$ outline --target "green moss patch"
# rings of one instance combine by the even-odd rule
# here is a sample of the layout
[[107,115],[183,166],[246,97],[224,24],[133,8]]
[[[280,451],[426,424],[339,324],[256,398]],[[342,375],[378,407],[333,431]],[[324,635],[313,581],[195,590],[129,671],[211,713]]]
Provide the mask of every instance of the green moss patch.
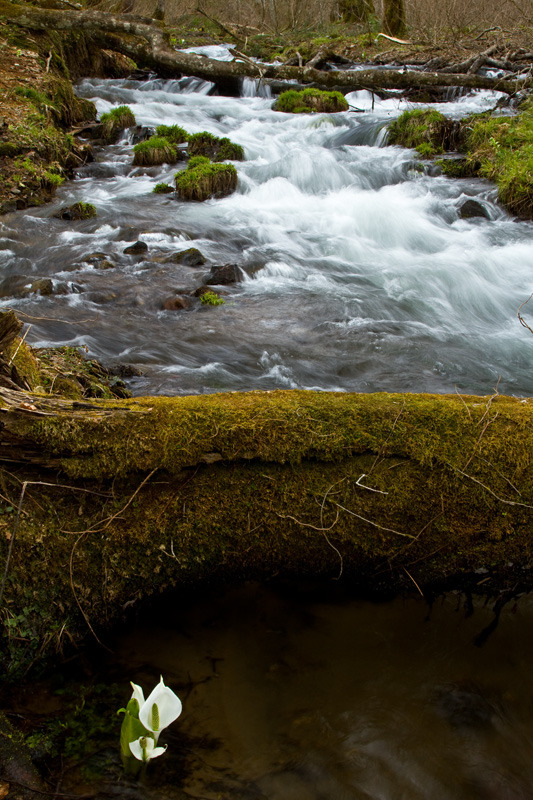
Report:
[[122,105],[102,114],[100,118],[100,126],[99,133],[101,138],[108,144],[115,143],[118,139],[122,131],[127,128],[135,126],[136,122],[135,117],[131,110],[128,106]]
[[273,110],[289,113],[334,113],[347,111],[349,106],[345,98],[340,92],[334,91],[324,91],[309,88],[302,91],[290,90],[281,93],[276,102],[272,105]]
[[181,144],[187,142],[189,138],[189,134],[184,129],[177,125],[169,126],[161,125],[156,128],[156,137],[163,137],[176,144]]
[[238,181],[237,172],[234,166],[229,164],[212,163],[207,157],[197,156],[190,159],[185,170],[176,174],[175,180],[176,184],[176,191],[180,198],[187,200],[205,201],[210,198],[219,198],[229,195],[236,190]]
[[166,194],[173,193],[174,189],[169,184],[162,182],[156,184],[152,191],[153,193],[160,194]]
[[394,144],[416,149],[422,157],[429,158],[455,148],[458,125],[436,110],[424,109],[417,109],[403,112],[398,119],[392,122],[389,127],[389,144]]
[[133,149],[134,155],[133,164],[136,166],[148,166],[159,165],[165,163],[173,164],[180,160],[183,156],[172,141],[164,137],[158,136],[153,136],[146,140],[135,145]]
[[232,142],[227,137],[219,138],[207,132],[200,132],[189,137],[189,154],[192,156],[204,156],[215,162],[221,162],[227,160],[241,161],[244,160],[244,151],[241,146]]

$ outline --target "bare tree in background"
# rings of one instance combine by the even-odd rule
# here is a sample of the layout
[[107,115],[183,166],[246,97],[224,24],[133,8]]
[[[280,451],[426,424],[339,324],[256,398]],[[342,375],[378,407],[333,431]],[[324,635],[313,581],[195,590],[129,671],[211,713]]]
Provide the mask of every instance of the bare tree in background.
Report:
[[405,36],[407,31],[405,11],[404,0],[383,0],[383,27],[386,33],[392,36]]
[[332,20],[341,20],[347,24],[360,23],[364,23],[368,22],[369,16],[374,10],[371,0],[340,0],[333,6],[331,16]]

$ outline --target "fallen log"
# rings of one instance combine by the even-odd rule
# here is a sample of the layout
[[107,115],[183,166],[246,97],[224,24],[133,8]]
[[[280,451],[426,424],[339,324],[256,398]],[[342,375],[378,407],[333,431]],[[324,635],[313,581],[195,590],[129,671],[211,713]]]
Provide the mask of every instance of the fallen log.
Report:
[[256,64],[249,59],[221,62],[190,53],[180,52],[171,47],[163,29],[156,24],[149,24],[141,18],[127,15],[119,16],[103,12],[43,9],[0,0],[0,19],[33,30],[79,30],[94,34],[106,34],[112,37],[112,48],[132,58],[141,65],[154,68],[162,74],[173,76],[184,74],[215,82],[233,83],[245,77],[295,81],[306,84],[312,83],[322,88],[341,88],[346,91],[365,89],[371,90],[434,87],[460,87],[474,89],[491,89],[512,94],[533,84],[531,77],[512,81],[467,74],[452,74],[406,70],[367,69],[358,71],[344,70],[323,71],[307,66],[297,67]]
[[533,557],[533,400],[494,395],[490,397],[282,391],[80,402],[0,388],[0,510],[1,618],[4,629],[0,660],[8,672],[62,648],[66,641],[79,642],[90,632],[97,636],[127,609],[155,593],[202,581],[305,575],[324,580],[347,579],[361,587],[389,590],[408,585],[506,588],[530,586]]

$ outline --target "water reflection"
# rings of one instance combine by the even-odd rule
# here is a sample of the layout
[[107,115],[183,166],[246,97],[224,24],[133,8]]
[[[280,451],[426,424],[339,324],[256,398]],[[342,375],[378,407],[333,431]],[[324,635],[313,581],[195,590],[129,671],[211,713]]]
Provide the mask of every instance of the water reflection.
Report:
[[187,766],[181,789],[189,796],[214,800],[218,798],[264,798],[270,800],[358,800],[365,798],[424,800],[512,800],[533,797],[533,683],[531,679],[533,602],[526,598],[503,609],[498,627],[480,648],[475,637],[493,620],[492,605],[478,599],[471,615],[466,614],[461,596],[449,595],[430,608],[419,598],[377,604],[358,600],[328,600],[252,584],[188,607],[175,606],[161,625],[143,624],[117,638],[114,662],[107,667],[116,680],[122,675],[148,685],[162,672],[168,684],[181,689],[185,709],[177,729],[170,733],[167,761],[157,780],[166,781],[163,770],[176,770],[185,757]]

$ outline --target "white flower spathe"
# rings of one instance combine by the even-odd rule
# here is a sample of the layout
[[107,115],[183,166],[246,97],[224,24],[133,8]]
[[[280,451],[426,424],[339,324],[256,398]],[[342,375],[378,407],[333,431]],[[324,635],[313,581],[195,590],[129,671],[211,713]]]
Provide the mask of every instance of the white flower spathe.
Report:
[[160,682],[153,690],[145,701],[142,690],[139,686],[132,684],[133,688],[133,697],[139,701],[139,719],[146,729],[152,733],[156,742],[157,742],[160,732],[179,717],[182,711],[182,703],[175,693],[168,687],[164,683],[162,676]]
[[136,759],[143,762],[148,762],[152,759],[161,755],[166,751],[166,747],[156,747],[153,738],[146,736],[144,736],[129,743],[130,750]]

